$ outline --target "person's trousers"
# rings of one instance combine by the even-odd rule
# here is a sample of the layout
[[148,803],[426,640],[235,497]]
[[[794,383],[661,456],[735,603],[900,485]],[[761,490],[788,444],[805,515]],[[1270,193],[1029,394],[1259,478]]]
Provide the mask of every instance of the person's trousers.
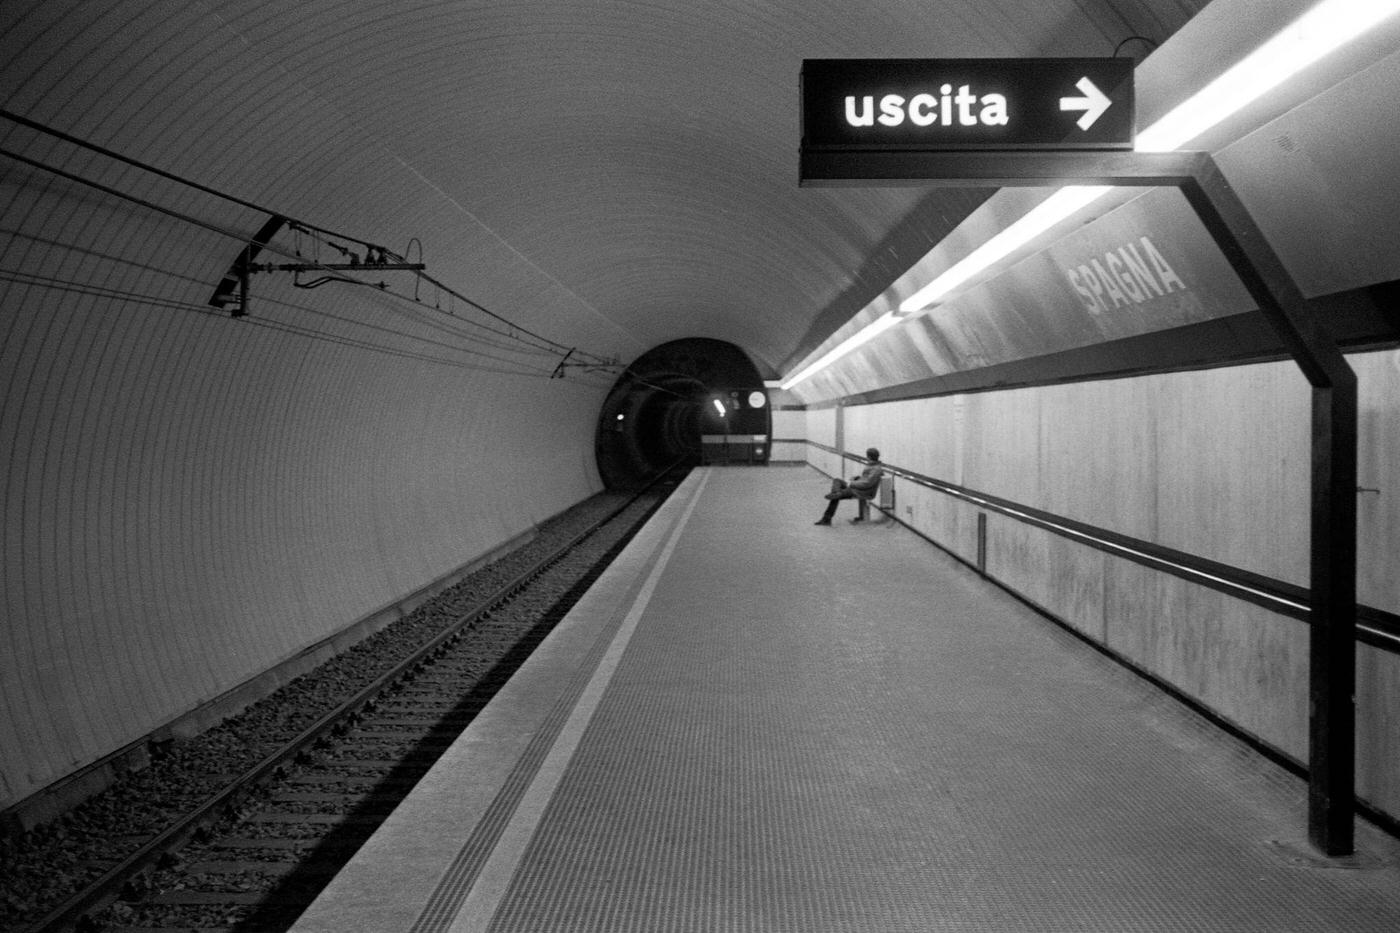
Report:
[[847,499],[854,499],[858,497],[847,489],[838,490],[837,496],[829,500],[822,518],[825,521],[830,521],[834,515],[840,501]]

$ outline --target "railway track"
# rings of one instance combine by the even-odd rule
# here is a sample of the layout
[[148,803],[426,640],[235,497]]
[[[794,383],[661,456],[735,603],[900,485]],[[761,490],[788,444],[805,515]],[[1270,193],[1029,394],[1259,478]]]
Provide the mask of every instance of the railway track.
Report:
[[216,781],[220,789],[183,808],[164,828],[144,839],[112,840],[112,849],[129,852],[112,863],[89,866],[94,877],[34,922],[13,928],[31,933],[146,933],[184,931],[267,933],[285,930],[494,695],[670,491],[678,478],[672,472],[483,598],[464,599],[453,588],[416,611],[447,621],[436,633],[250,767]]

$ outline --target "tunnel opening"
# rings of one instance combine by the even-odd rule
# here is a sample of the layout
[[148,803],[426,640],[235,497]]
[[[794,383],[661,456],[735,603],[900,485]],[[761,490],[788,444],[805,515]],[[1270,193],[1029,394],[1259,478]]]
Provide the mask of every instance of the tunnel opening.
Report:
[[706,338],[687,338],[660,345],[637,358],[620,376],[601,407],[594,448],[600,476],[608,489],[623,488],[637,484],[679,459],[692,464],[717,461],[720,451],[724,462],[766,463],[772,422],[762,376],[747,355],[732,343]]

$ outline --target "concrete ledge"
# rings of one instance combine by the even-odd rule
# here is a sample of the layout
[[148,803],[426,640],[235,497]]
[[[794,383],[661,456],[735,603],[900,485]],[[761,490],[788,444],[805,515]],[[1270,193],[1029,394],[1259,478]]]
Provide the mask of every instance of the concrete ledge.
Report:
[[74,771],[0,811],[0,836],[16,835],[57,819],[89,798],[107,789],[127,774],[147,768],[154,754],[178,741],[187,740],[209,730],[325,662],[389,626],[472,573],[534,539],[536,532],[533,528],[483,554],[464,565],[310,645],[276,665],[179,716],[142,737]]

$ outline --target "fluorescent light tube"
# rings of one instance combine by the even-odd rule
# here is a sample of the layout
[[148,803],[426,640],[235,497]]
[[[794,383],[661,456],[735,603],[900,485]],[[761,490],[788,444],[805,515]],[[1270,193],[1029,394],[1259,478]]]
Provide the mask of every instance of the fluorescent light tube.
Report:
[[781,383],[780,387],[785,390],[799,383],[892,327],[903,319],[901,315],[895,312],[886,312],[885,314],[829,351],[820,358]]
[[974,250],[901,303],[899,309],[901,315],[908,316],[923,310],[954,289],[1053,226],[1111,190],[1108,186],[1068,186],[1058,190],[1048,199]]
[[[1135,136],[1136,151],[1172,151],[1184,145],[1311,64],[1399,12],[1400,0],[1324,0],[1158,121]],[[906,318],[924,311],[958,287],[1111,190],[1104,186],[1066,186],[902,301],[897,312],[884,315],[782,383],[787,390]]]
[[1400,0],[1324,0],[1151,126],[1136,135],[1135,149],[1139,151],[1172,151],[1179,148],[1313,63],[1400,11]]

